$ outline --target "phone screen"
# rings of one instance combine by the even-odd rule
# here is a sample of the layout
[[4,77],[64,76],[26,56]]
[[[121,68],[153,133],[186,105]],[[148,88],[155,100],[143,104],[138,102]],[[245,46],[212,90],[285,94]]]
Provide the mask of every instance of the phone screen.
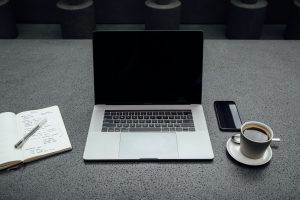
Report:
[[216,114],[220,130],[225,131],[240,131],[241,126],[242,124],[235,102],[231,101],[215,101],[214,104]]

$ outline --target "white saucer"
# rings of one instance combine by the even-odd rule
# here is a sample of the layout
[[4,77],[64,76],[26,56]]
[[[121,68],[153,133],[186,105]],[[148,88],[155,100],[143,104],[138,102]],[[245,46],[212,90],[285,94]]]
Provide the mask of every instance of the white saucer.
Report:
[[272,150],[269,146],[264,154],[261,158],[257,159],[252,159],[245,156],[240,152],[240,145],[233,142],[232,142],[231,138],[229,138],[226,144],[226,147],[228,152],[231,156],[233,158],[237,161],[244,164],[253,166],[257,166],[262,165],[267,163],[271,160],[272,156]]

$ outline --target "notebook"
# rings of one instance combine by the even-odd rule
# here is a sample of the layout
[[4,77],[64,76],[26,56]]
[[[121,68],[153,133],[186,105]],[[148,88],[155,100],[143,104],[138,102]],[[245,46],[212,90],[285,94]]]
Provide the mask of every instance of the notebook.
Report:
[[[72,149],[72,147],[58,106],[54,106],[37,110],[33,110],[22,112],[18,114],[10,112],[5,112],[0,114],[0,170],[4,169],[23,163],[29,162]],[[21,148],[14,148],[15,144],[26,134],[36,126],[43,118],[48,121],[32,135],[24,144]]]

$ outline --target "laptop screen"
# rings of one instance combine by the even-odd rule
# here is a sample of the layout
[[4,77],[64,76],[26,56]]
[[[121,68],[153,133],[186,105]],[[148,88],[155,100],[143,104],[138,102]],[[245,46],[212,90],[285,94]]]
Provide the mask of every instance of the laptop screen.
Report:
[[98,31],[93,33],[94,82],[95,98],[95,104],[197,104],[201,104],[202,86],[202,68],[203,46],[203,33],[200,31]]

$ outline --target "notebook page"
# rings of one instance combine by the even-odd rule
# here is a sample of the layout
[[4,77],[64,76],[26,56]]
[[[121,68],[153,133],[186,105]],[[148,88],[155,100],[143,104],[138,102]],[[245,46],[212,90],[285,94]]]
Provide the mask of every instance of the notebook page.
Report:
[[28,111],[17,114],[17,121],[20,127],[19,131],[20,133],[19,137],[21,138],[30,131],[40,122],[46,117],[47,122],[32,135],[25,143],[22,148],[25,160],[32,160],[58,152],[69,149],[71,149],[71,145],[59,110],[57,106],[45,108],[44,109]]
[[16,117],[14,113],[9,112],[5,112],[0,114],[0,166],[9,165],[13,165],[13,161],[18,161],[17,163],[22,161],[23,159],[22,151],[14,148],[17,138],[17,128]]

